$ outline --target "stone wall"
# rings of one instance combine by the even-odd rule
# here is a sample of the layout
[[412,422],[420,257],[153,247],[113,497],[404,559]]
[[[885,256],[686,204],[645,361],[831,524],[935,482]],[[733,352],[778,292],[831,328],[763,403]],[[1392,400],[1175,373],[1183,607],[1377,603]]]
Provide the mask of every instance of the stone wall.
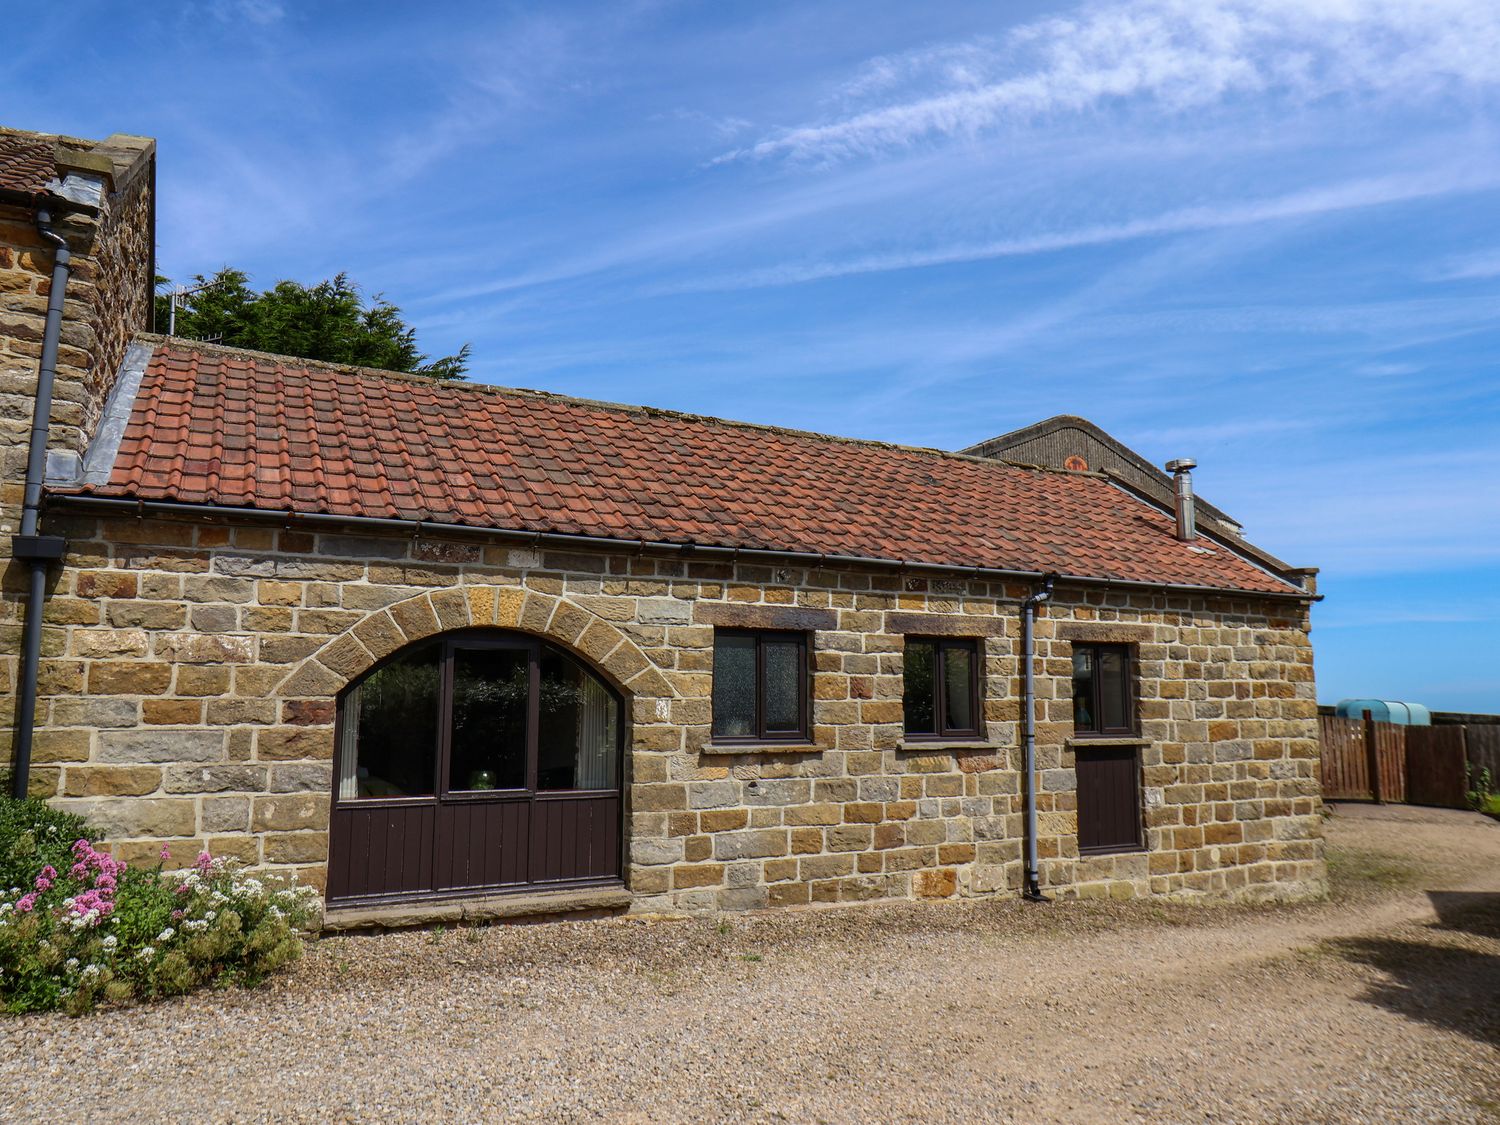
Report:
[[[412,640],[479,623],[545,635],[583,655],[619,687],[629,702],[627,785],[628,882],[639,910],[695,910],[1012,892],[1020,887],[1023,826],[1019,764],[1018,587],[980,581],[940,582],[868,572],[734,566],[611,554],[558,554],[431,539],[354,537],[265,527],[73,516],[51,522],[70,539],[68,560],[48,607],[33,788],[105,827],[121,855],[151,857],[164,839],[185,852],[200,846],[321,879],[326,856],[336,693],[379,659]],[[1042,882],[1058,894],[1130,896],[1151,893],[1292,897],[1320,893],[1323,884],[1311,650],[1302,606],[1062,588],[1037,621]],[[1142,853],[1079,858],[1071,718],[1071,645],[1085,639],[1137,645],[1146,837]],[[709,739],[713,626],[781,623],[811,630],[813,745],[780,753],[716,752]],[[982,636],[984,738],[961,746],[902,742],[902,639],[907,632]]]
[[[91,163],[113,171],[98,173],[105,181],[105,194],[98,212],[54,208],[54,230],[68,241],[72,260],[57,369],[49,449],[82,452],[97,421],[131,336],[151,328],[154,144],[145,138],[114,137],[90,148]],[[22,478],[54,254],[36,229],[31,209],[0,202],[0,452],[7,500]]]
[[[72,161],[104,181],[103,203],[96,211],[53,209],[53,230],[67,240],[73,258],[66,296],[47,448],[81,455],[98,421],[130,337],[151,327],[151,296],[153,289],[153,141],[118,135],[98,144],[59,140],[60,177]],[[25,568],[11,561],[11,537],[19,528],[30,426],[55,254],[37,230],[30,208],[0,202],[0,568],[0,749],[0,761],[8,762],[14,722],[14,696],[26,580]]]

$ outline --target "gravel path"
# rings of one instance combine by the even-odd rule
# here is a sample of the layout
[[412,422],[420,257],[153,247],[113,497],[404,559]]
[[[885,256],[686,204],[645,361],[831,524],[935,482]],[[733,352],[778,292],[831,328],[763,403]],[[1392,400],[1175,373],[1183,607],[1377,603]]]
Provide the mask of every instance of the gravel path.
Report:
[[28,1017],[0,1022],[0,1079],[11,1095],[4,1120],[176,1121],[413,1119],[685,1121],[1500,1121],[1500,822],[1444,810],[1342,806],[1327,826],[1338,889],[1330,904],[1297,908],[1117,904],[905,906],[778,912],[719,921],[650,922],[632,919],[326,939],[293,971],[262,991],[219,993],[84,1018]]

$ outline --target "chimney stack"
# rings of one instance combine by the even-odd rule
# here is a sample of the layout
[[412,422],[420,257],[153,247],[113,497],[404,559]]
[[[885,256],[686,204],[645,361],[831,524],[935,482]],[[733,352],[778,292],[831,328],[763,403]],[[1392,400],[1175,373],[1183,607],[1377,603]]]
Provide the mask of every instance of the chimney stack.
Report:
[[1191,470],[1196,467],[1196,461],[1190,458],[1179,458],[1168,462],[1165,466],[1166,470],[1174,474],[1175,497],[1176,533],[1178,540],[1191,541],[1196,538],[1195,509]]

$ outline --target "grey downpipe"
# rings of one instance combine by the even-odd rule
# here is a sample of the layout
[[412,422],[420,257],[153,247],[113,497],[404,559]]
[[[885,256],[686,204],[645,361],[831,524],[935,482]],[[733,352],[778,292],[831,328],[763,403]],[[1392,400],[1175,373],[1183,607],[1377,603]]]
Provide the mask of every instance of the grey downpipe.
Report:
[[54,383],[66,288],[70,277],[70,252],[65,240],[51,229],[51,215],[47,209],[36,210],[36,229],[56,249],[48,302],[30,436],[19,539],[30,545],[24,552],[29,558],[29,583],[23,630],[21,676],[17,700],[17,723],[11,791],[18,799],[27,796],[32,752],[48,560],[49,552],[36,549]]
[[1036,607],[1050,599],[1055,579],[1048,575],[1040,588],[1027,597],[1022,604],[1022,634],[1024,746],[1023,767],[1026,823],[1025,863],[1023,897],[1034,902],[1049,902],[1041,892],[1039,876],[1035,746],[1034,620]]

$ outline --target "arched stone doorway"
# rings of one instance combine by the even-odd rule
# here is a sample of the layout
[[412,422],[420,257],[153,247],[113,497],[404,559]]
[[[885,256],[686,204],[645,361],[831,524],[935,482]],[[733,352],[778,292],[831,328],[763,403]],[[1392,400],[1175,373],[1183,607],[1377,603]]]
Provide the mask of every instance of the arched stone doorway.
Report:
[[536,636],[496,629],[467,629],[435,636],[404,647],[355,680],[339,695],[327,894],[331,904],[617,883],[621,880],[624,700],[589,664],[568,650]]

